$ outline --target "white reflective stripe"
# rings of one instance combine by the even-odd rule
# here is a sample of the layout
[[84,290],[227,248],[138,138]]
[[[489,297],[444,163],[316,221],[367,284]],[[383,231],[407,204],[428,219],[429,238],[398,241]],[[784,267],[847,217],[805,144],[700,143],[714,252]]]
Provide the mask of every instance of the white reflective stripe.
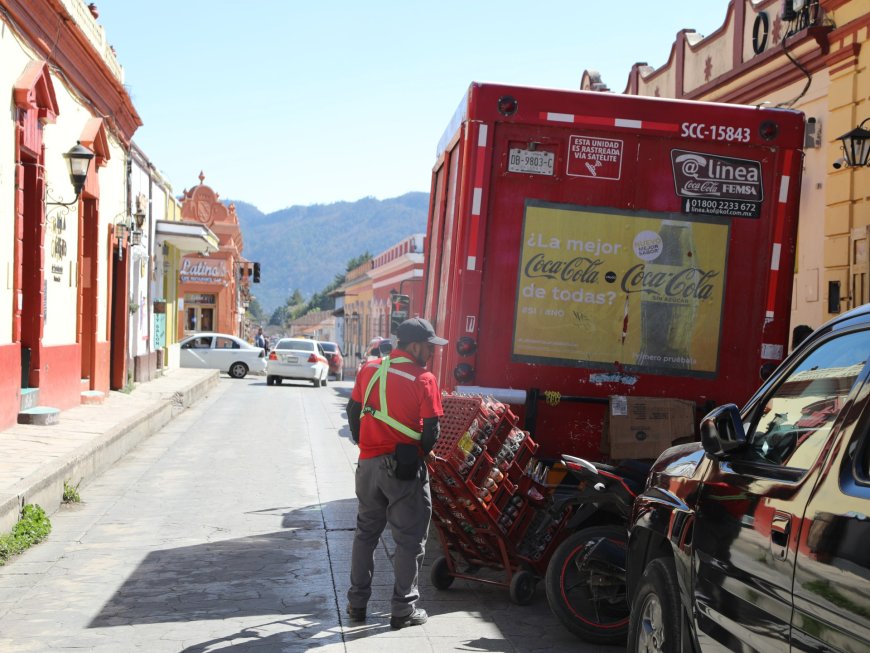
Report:
[[574,123],[574,115],[572,114],[557,113],[553,112],[547,112],[547,119],[552,121],[569,122]]
[[467,259],[467,269],[470,270],[475,270],[476,264],[476,257],[474,256],[469,256]]
[[396,374],[405,378],[412,381],[415,381],[417,377],[412,374],[396,369],[391,366],[387,371],[388,374]]
[[488,127],[486,124],[481,124],[479,129],[478,146],[481,147],[485,147],[486,143]]
[[476,188],[474,188],[473,192],[472,215],[480,215],[482,199],[482,194],[483,190],[480,186]]
[[642,128],[642,121],[638,120],[625,119],[621,118],[616,118],[614,121],[614,125],[618,127],[623,127],[639,129]]
[[779,270],[780,268],[781,244],[775,242],[772,249],[771,266],[771,270]]
[[781,179],[781,184],[780,188],[779,201],[780,203],[784,203],[787,201],[788,191],[790,183],[790,176],[783,176]]

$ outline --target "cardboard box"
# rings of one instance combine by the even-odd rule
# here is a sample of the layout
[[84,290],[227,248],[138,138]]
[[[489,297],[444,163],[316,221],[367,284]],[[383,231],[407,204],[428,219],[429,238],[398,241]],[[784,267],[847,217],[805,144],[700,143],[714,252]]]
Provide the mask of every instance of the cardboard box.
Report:
[[668,398],[627,396],[611,396],[605,426],[605,430],[609,444],[609,454],[612,459],[654,459],[676,440],[694,440],[696,431],[695,405],[692,401]]

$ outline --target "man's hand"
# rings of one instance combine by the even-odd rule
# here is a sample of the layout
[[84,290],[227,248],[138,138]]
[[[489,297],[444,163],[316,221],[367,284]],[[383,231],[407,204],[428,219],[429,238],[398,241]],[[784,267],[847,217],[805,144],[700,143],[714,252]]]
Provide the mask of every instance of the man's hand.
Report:
[[349,399],[346,408],[348,419],[348,423],[351,434],[352,441],[358,445],[359,443],[360,427],[360,423],[362,406],[359,402]]

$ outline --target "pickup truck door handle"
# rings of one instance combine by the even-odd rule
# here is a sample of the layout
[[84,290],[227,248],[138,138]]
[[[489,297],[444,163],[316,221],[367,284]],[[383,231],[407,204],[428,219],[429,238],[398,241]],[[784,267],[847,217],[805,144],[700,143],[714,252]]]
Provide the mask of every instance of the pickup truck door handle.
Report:
[[776,557],[783,560],[787,557],[788,547],[791,531],[791,525],[792,517],[790,514],[777,511],[772,518],[770,538],[771,540],[771,550]]

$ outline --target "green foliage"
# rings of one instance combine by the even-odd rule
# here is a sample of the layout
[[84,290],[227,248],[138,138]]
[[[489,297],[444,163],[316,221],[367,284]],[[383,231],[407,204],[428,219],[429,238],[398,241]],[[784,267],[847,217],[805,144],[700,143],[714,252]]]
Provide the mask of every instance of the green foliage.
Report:
[[262,323],[265,318],[265,313],[257,298],[255,297],[250,300],[249,305],[247,310],[247,314],[253,322]]
[[274,310],[268,322],[269,326],[283,326],[287,321],[287,306],[281,306]]
[[346,267],[346,271],[349,272],[354,269],[373,258],[372,254],[366,251],[364,253],[356,257],[349,260]]
[[23,507],[21,518],[15,525],[10,533],[0,535],[0,566],[4,565],[10,558],[21,553],[31,546],[45,539],[51,531],[51,523],[45,512],[40,506],[33,504],[28,504]]
[[81,501],[81,497],[78,491],[78,488],[83,480],[81,478],[78,483],[73,487],[68,481],[64,481],[64,488],[62,500],[65,503],[77,503]]

